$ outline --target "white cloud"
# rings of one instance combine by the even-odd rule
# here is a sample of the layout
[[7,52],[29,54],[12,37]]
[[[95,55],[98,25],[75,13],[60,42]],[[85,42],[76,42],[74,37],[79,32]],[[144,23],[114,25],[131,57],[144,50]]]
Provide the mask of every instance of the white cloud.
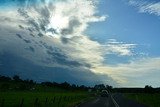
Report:
[[126,64],[120,64],[116,66],[107,66],[109,65],[104,66],[95,68],[100,71],[105,74],[105,73],[109,75],[115,80],[121,84],[121,86],[132,86],[130,87],[138,86],[142,87],[147,84],[152,85],[156,87],[160,82],[159,83],[160,69],[160,57],[156,57],[152,58],[148,57],[149,58],[145,58],[137,59]]
[[136,46],[136,44],[128,44],[121,42],[116,41],[118,40],[113,39],[109,39],[107,43],[106,44],[106,50],[107,54],[116,54],[122,56],[130,56],[134,54],[135,53],[131,50],[134,49]]
[[[53,3],[48,1],[46,4],[30,5],[25,10],[22,8],[20,9],[18,8],[14,10],[6,11],[1,11],[3,17],[4,17],[2,22],[1,20],[1,26],[11,26],[9,27],[4,27],[3,30],[3,36],[10,38],[9,41],[8,45],[12,44],[17,44],[17,38],[14,42],[13,39],[13,35],[16,35],[17,32],[23,36],[27,39],[33,39],[37,42],[42,41],[46,43],[50,46],[57,47],[58,49],[59,47],[63,54],[65,54],[68,58],[68,60],[72,60],[91,67],[94,66],[102,65],[104,60],[104,56],[107,54],[117,53],[115,54],[120,55],[130,55],[132,54],[131,50],[134,46],[131,44],[127,44],[118,42],[116,43],[110,42],[105,45],[99,43],[95,41],[93,41],[87,36],[83,34],[83,31],[86,30],[89,23],[97,21],[104,21],[106,17],[104,16],[96,16],[97,10],[95,4],[94,6],[94,1],[90,0],[87,1],[83,0],[78,1],[76,0],[66,0],[65,2],[63,1],[58,1]],[[36,55],[41,57],[36,57],[38,61],[38,63],[41,58],[45,59],[46,54],[45,49],[41,49],[41,47],[36,47],[35,51]],[[29,54],[27,54],[28,58],[30,58],[35,61],[35,58],[31,58],[35,55]],[[37,38],[39,34],[42,35],[46,35],[41,38]],[[8,28],[12,33],[8,34]],[[14,16],[12,17],[14,18],[10,18],[10,15]],[[35,37],[29,35],[35,35],[36,39]],[[52,63],[48,65],[52,66]],[[23,48],[23,45],[20,47]],[[15,17],[19,17],[18,19]],[[55,65],[54,61],[53,65]],[[21,27],[21,29],[18,28]],[[18,14],[17,12],[18,9]],[[10,30],[13,29],[15,30]],[[47,37],[50,36],[52,37]]]
[[160,2],[156,3],[150,3],[139,8],[141,9],[139,11],[143,13],[156,14],[154,15],[160,16]]
[[[104,59],[103,57],[105,53],[104,52],[100,43],[91,40],[88,36],[83,34],[83,31],[86,30],[89,23],[93,22],[104,21],[106,17],[104,16],[96,16],[97,10],[93,0],[76,0],[56,1],[48,0],[48,2],[46,3],[31,4],[28,2],[25,8],[17,6],[13,8],[15,9],[0,10],[0,18],[1,16],[0,23],[0,36],[4,41],[0,42],[0,53],[8,52],[20,56],[24,58],[32,61],[36,64],[43,66],[50,67],[58,67],[71,70],[77,72],[81,71],[85,74],[92,74],[86,72],[91,72],[95,75],[90,69],[91,67],[101,65]],[[100,80],[94,79],[98,77],[94,76],[93,80],[104,82],[109,81],[104,79],[104,77],[112,81],[114,81],[105,74],[103,77],[98,79]],[[80,77],[80,75],[76,77]],[[68,72],[68,70],[65,71]]]
[[129,4],[134,6],[137,7],[140,13],[144,13],[153,14],[159,16],[160,16],[160,2],[148,2],[144,1],[130,0],[129,3]]
[[[20,7],[16,7],[15,9],[4,11],[0,9],[0,17],[2,17],[0,20],[0,33],[1,31],[0,37],[5,40],[0,43],[0,52],[9,52],[23,57],[32,61],[37,64],[42,66],[53,67],[58,67],[70,69],[73,68],[73,69],[90,71],[98,75],[105,75],[100,79],[102,82],[115,81],[111,79],[119,77],[111,74],[105,73],[99,69],[102,68],[108,68],[108,66],[104,64],[105,56],[108,54],[115,54],[121,56],[130,56],[134,54],[133,50],[136,46],[136,44],[130,44],[116,41],[115,39],[110,40],[105,44],[100,44],[99,42],[91,40],[88,36],[84,34],[84,30],[85,31],[89,25],[89,23],[103,21],[107,18],[106,15],[102,16],[97,16],[97,9],[94,0],[73,0],[57,1],[47,0],[47,3],[30,4],[29,1],[25,7],[25,8]],[[112,78],[108,78],[109,74]]]

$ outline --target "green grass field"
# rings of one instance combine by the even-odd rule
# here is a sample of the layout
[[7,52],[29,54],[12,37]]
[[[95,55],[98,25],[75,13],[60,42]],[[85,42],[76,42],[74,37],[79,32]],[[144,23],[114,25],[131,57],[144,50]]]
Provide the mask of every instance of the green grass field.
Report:
[[0,107],[32,107],[71,107],[81,102],[82,101],[87,100],[91,98],[89,94],[84,92],[66,92],[62,93],[44,92],[0,92]]
[[[88,90],[71,89],[56,87],[45,86],[40,84],[29,84],[22,82],[17,82],[13,81],[7,82],[1,82],[0,80],[0,107],[72,107],[83,101],[93,98],[92,94],[86,91]],[[35,88],[34,89],[34,90],[31,89]]]
[[137,94],[126,94],[125,96],[130,99],[137,101],[146,105],[150,107],[160,107],[160,94],[148,94],[141,93]]

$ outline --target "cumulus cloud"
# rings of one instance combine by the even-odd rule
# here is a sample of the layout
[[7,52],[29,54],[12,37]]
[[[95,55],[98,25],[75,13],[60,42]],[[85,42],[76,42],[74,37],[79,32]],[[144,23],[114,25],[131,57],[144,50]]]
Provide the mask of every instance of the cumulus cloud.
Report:
[[160,2],[154,2],[148,1],[150,2],[144,1],[130,0],[129,3],[129,4],[134,6],[138,8],[140,13],[144,13],[153,14],[159,16],[160,16]]
[[[3,18],[6,21],[1,21],[1,26],[6,26],[2,29],[6,31],[6,32],[3,32],[3,36],[8,34],[7,30],[12,30],[9,32],[13,31],[13,36],[15,32],[19,32],[15,34],[15,35],[26,43],[30,43],[31,45],[31,40],[29,39],[33,39],[36,44],[44,46],[45,48],[49,47],[50,51],[53,51],[52,46],[49,45],[49,41],[45,41],[45,39],[51,39],[50,44],[54,45],[54,47],[58,47],[61,52],[71,59],[76,60],[72,57],[75,55],[71,53],[73,49],[73,51],[78,51],[74,48],[79,48],[82,43],[82,48],[85,41],[88,45],[92,45],[96,47],[95,48],[99,48],[100,44],[91,40],[82,34],[88,25],[88,23],[98,21],[104,20],[104,17],[95,16],[96,12],[96,8],[92,1],[79,1],[71,0],[73,1],[67,0],[69,1],[52,1],[54,2],[48,1],[41,1],[43,2],[38,1],[37,0],[38,4],[34,3],[34,4],[27,2],[27,8],[17,7],[16,9],[7,11],[1,11]],[[86,49],[85,48],[83,49],[79,49],[80,51],[84,51],[84,53]],[[10,15],[11,15],[19,18],[11,18]],[[51,52],[47,51],[47,53],[51,53],[54,54]],[[50,38],[46,36],[51,36],[51,38]],[[74,47],[74,45],[77,45],[77,47]],[[100,57],[99,53],[97,56]],[[43,38],[38,38],[38,37],[42,37]],[[77,55],[78,53],[75,52]],[[10,34],[8,36],[12,34],[10,33]],[[29,36],[31,35],[32,37]],[[10,41],[13,42],[15,41]],[[44,42],[39,42],[42,41]],[[67,43],[69,44],[64,44]]]
[[[14,1],[19,3],[13,8],[5,10],[1,9],[0,12],[0,32],[1,32],[0,36],[3,40],[0,44],[0,53],[10,53],[31,61],[35,64],[42,67],[51,67],[53,70],[58,68],[65,69],[67,74],[71,76],[72,73],[68,71],[75,72],[73,77],[89,80],[87,78],[93,75],[90,81],[100,81],[103,83],[111,83],[116,84],[116,79],[109,70],[107,70],[109,66],[104,63],[106,55],[111,54],[115,54],[119,56],[130,56],[134,54],[133,50],[136,46],[136,44],[132,44],[120,42],[114,39],[110,39],[106,44],[100,44],[99,42],[91,40],[84,32],[91,23],[103,21],[107,18],[106,15],[102,16],[97,16],[98,11],[96,6],[97,2],[96,0],[49,0],[40,0],[34,1],[34,3],[29,0],[25,0],[24,2]],[[99,68],[107,68],[104,72]],[[88,75],[83,78],[80,76],[85,76],[81,74],[85,74]],[[23,7],[18,4],[22,2]],[[76,70],[77,72],[78,75],[76,75]],[[60,72],[60,70],[57,71]]]
[[[21,2],[23,7],[20,6],[18,1],[14,1],[14,3],[18,2],[16,7],[10,7],[6,10],[0,9],[0,30],[1,34],[0,35],[1,39],[5,39],[0,43],[0,52],[2,55],[7,54],[11,55],[10,54],[16,55],[16,57],[22,57],[22,59],[29,60],[35,64],[39,66],[48,67],[53,69],[51,70],[60,69],[66,70],[65,74],[71,77],[78,78],[82,81],[90,81],[86,78],[92,76],[90,82],[100,81],[103,83],[107,83],[107,81],[114,82],[109,76],[105,75],[95,74],[91,71],[90,67],[101,65],[104,59],[103,57],[104,53],[102,50],[102,46],[98,42],[90,40],[91,39],[82,33],[86,30],[88,25],[92,22],[103,21],[105,20],[105,16],[96,16],[97,11],[96,10],[96,6],[94,1],[90,0],[87,1],[83,0],[79,0],[53,1],[49,0],[39,1],[38,0],[34,3],[27,1]],[[12,61],[11,61],[14,65],[15,69],[12,69],[16,71],[23,70],[25,75],[30,75],[24,69],[20,68]],[[70,72],[76,72],[72,76]],[[83,77],[82,74],[86,74],[87,77]],[[4,75],[6,71],[0,72]],[[57,78],[64,78],[59,75]],[[58,74],[63,71],[58,70]],[[1,66],[4,71],[4,66]],[[25,61],[19,61],[22,62],[27,62]],[[31,72],[35,71],[29,70]],[[54,75],[53,78],[56,78]],[[1,62],[4,63],[5,61]]]

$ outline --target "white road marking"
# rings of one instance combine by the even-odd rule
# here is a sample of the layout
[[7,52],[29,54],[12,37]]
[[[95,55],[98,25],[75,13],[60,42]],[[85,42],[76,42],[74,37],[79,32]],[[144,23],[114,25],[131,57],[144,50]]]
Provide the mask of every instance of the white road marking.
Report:
[[119,106],[115,100],[112,96],[111,94],[111,98],[115,106],[115,107],[119,107]]

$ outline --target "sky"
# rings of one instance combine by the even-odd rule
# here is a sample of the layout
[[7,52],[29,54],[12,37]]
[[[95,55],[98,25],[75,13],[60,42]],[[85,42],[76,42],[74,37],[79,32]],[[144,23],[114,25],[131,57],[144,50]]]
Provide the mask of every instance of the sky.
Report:
[[151,85],[154,87],[159,87],[160,81],[160,51],[159,47],[160,35],[160,2],[157,0],[36,0],[32,1],[28,0],[20,1],[22,0],[1,0],[0,5],[0,74],[11,76],[16,74],[24,78],[30,78],[39,81],[52,81],[63,82],[65,81],[76,84],[93,85],[99,83],[109,84],[115,87],[143,87],[146,85]]

